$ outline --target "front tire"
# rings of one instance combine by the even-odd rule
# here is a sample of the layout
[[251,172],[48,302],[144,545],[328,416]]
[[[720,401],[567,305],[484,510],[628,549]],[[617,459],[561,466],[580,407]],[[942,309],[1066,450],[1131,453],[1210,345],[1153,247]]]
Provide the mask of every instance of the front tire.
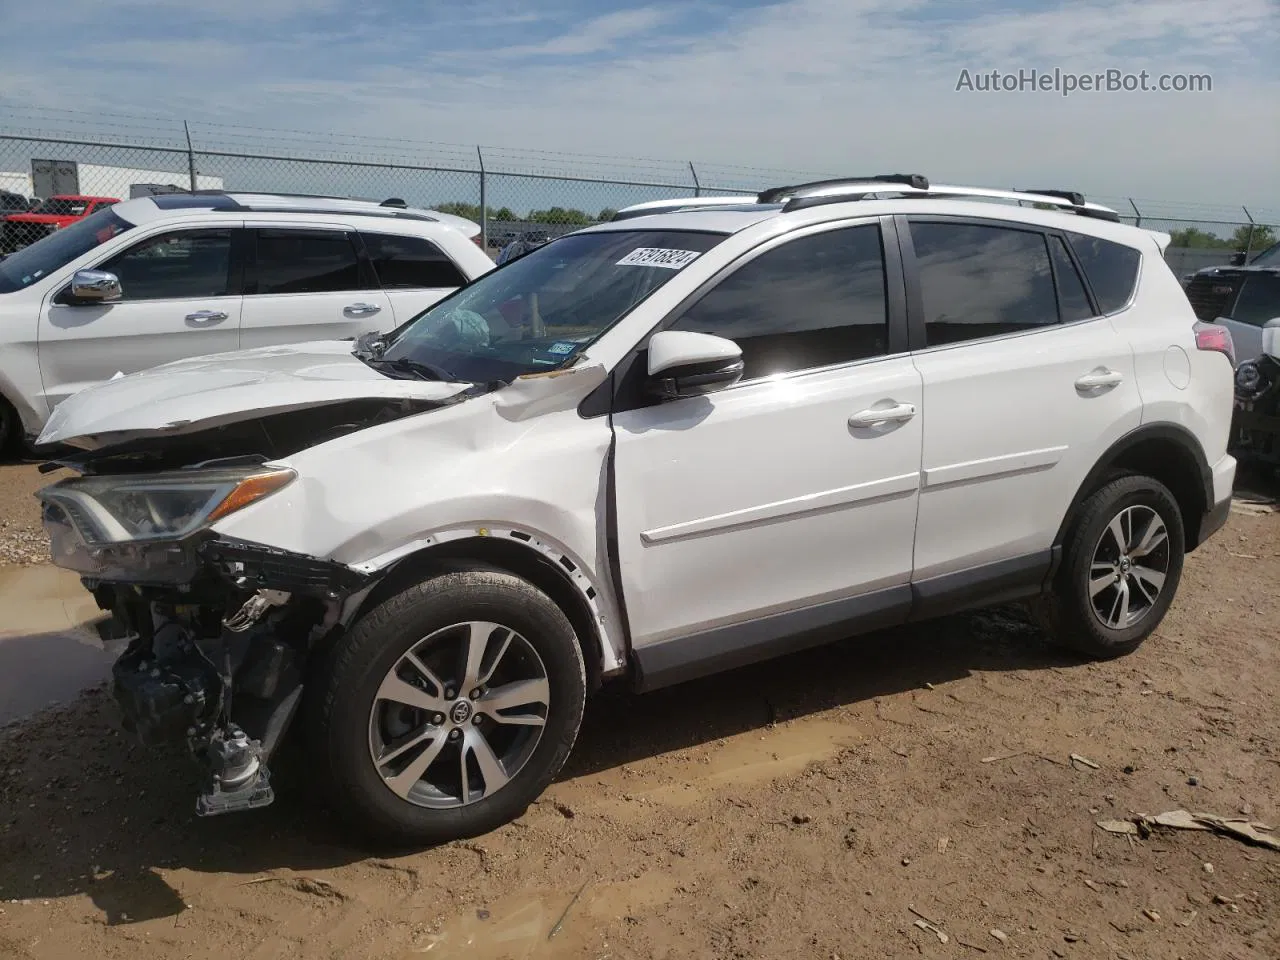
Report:
[[1168,488],[1151,477],[1131,475],[1113,480],[1091,495],[1083,504],[1064,547],[1064,558],[1051,593],[1038,608],[1045,627],[1059,643],[1093,659],[1109,659],[1133,653],[1160,624],[1175,596],[1182,570],[1185,550],[1184,524],[1179,506]]
[[586,679],[583,655],[570,621],[551,599],[526,581],[505,572],[484,569],[446,572],[404,590],[365,614],[340,641],[322,670],[320,710],[311,737],[334,808],[355,826],[380,841],[428,845],[484,834],[521,815],[561,769],[577,736],[585,704]]

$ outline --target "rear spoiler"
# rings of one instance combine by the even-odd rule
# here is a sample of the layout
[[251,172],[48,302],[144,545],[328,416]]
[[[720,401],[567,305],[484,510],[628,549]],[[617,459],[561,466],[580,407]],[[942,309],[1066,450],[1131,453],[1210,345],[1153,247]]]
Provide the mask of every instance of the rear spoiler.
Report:
[[1153,230],[1146,230],[1149,236],[1153,238],[1163,256],[1171,242],[1171,234]]

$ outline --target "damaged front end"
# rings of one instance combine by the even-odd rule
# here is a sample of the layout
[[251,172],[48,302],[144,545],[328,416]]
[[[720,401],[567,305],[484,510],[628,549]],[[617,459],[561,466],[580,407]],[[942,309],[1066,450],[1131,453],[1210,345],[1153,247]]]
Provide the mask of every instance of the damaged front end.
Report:
[[269,497],[280,497],[283,507],[296,474],[286,467],[248,463],[133,474],[88,474],[61,481],[38,492],[54,563],[78,572],[102,609],[110,612],[130,645],[113,667],[114,691],[126,727],[148,746],[185,745],[206,771],[196,812],[211,815],[266,806],[273,798],[268,765],[300,702],[308,658],[372,584],[371,579],[341,564],[218,536],[210,527],[222,517]]

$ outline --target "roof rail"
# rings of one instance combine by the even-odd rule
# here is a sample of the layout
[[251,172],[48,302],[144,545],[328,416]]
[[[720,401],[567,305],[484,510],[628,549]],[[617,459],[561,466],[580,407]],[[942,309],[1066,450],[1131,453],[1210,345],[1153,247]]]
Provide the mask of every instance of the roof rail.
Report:
[[762,204],[778,202],[788,198],[792,201],[822,193],[830,189],[846,186],[864,186],[868,184],[904,185],[916,190],[929,190],[929,180],[921,174],[884,174],[872,176],[854,176],[830,179],[768,189],[757,195],[757,202]]
[[1041,204],[1082,216],[1114,222],[1120,222],[1119,214],[1110,208],[1089,202],[1078,191],[1056,190],[1014,190],[931,184],[923,177],[916,175],[891,175],[877,178],[850,178],[818,182],[789,188],[776,188],[760,194],[760,202],[767,202],[765,198],[788,198],[783,209],[787,212],[815,206],[859,200],[884,194],[892,194],[899,197],[938,198],[946,197],[1008,200],[1023,203]]

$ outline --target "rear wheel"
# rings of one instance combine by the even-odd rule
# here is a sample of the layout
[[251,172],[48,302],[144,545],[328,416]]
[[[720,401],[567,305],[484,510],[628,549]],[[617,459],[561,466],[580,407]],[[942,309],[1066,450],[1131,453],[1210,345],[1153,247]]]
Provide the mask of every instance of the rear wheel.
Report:
[[1143,476],[1124,476],[1106,484],[1085,501],[1065,545],[1063,562],[1050,595],[1039,608],[1047,628],[1060,643],[1092,658],[1107,659],[1131,653],[1155,630],[1167,612],[1178,587],[1184,559],[1184,527],[1179,506],[1167,487],[1152,478]]
[[18,455],[21,448],[21,438],[22,430],[21,423],[16,411],[8,401],[0,396],[0,457],[6,458]]
[[335,805],[354,825],[383,840],[429,844],[485,833],[520,815],[551,781],[568,757],[582,718],[586,687],[584,663],[575,633],[561,610],[546,595],[518,577],[496,570],[445,572],[392,597],[359,620],[341,641],[325,668],[323,700],[313,737]]

